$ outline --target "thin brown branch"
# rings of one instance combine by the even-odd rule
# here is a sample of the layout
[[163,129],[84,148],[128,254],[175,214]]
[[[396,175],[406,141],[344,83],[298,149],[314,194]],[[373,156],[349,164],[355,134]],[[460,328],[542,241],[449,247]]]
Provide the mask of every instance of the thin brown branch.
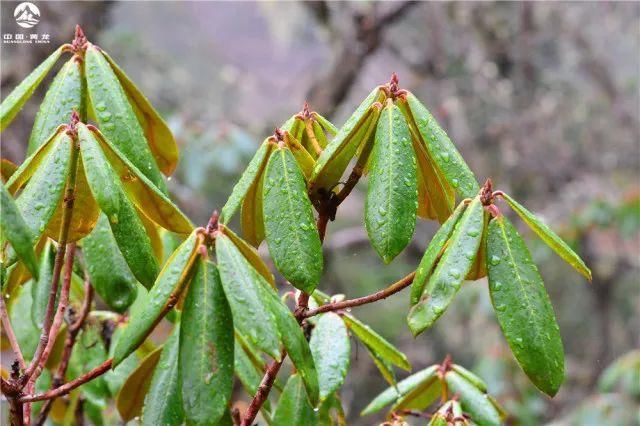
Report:
[[111,367],[113,360],[110,358],[89,372],[55,389],[38,394],[30,395],[26,395],[20,398],[19,402],[23,403],[41,401],[59,397],[67,394],[76,388],[100,376],[108,371]]
[[15,357],[18,361],[20,366],[23,370],[27,368],[19,345],[10,321],[9,318],[4,299],[0,293],[0,317],[3,328]]
[[399,292],[412,284],[416,272],[412,272],[398,281],[386,288],[375,293],[363,297],[326,304],[314,309],[306,311],[303,315],[304,318],[308,318],[322,313],[341,310],[375,302],[386,298],[394,294]]
[[246,412],[241,424],[241,426],[251,426],[256,416],[269,394],[284,360],[286,356],[286,351],[283,350],[282,352],[280,361],[275,360],[269,365],[263,378],[251,403]]

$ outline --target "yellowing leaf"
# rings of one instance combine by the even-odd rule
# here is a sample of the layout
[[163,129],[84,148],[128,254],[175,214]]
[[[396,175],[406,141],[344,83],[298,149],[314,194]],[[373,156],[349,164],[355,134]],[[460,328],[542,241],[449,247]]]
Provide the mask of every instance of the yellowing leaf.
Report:
[[158,363],[163,348],[161,346],[146,356],[126,380],[116,396],[116,407],[120,416],[124,422],[130,421],[141,414],[144,400],[149,388],[154,371]]

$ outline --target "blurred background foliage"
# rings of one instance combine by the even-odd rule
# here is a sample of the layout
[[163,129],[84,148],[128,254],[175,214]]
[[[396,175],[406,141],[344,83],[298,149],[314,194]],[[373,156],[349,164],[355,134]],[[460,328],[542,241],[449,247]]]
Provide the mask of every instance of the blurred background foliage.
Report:
[[[405,350],[415,369],[438,362],[447,354],[488,380],[490,390],[510,411],[509,424],[631,425],[640,422],[639,361],[623,363],[623,373],[602,376],[604,369],[616,359],[640,347],[640,3],[554,3],[272,2],[104,2],[40,2],[41,18],[37,31],[51,34],[51,45],[2,45],[1,90],[10,90],[56,46],[71,39],[74,25],[81,24],[89,38],[111,54],[166,117],[180,142],[181,162],[169,185],[176,201],[196,223],[205,223],[213,208],[220,208],[261,140],[300,109],[305,100],[339,127],[373,86],[387,81],[392,71],[399,73],[401,86],[414,92],[432,111],[455,142],[480,181],[492,176],[495,186],[508,192],[541,215],[577,249],[595,273],[592,285],[585,282],[529,232],[528,243],[544,277],[558,317],[567,355],[567,378],[558,396],[551,401],[536,391],[516,365],[495,321],[483,280],[465,285],[451,308],[434,328],[413,340],[405,324],[409,295],[402,293],[380,303],[356,309],[359,317]],[[365,180],[342,207],[327,233],[325,274],[320,290],[356,297],[378,290],[415,268],[437,224],[420,221],[413,243],[391,266],[383,266],[369,246],[362,223]],[[374,418],[360,418],[358,412],[386,385],[362,347],[357,348],[342,396],[351,425],[373,424]],[[40,97],[34,96],[13,125],[2,134],[2,157],[21,162]],[[2,32],[20,31],[11,17],[16,2],[2,2]]]

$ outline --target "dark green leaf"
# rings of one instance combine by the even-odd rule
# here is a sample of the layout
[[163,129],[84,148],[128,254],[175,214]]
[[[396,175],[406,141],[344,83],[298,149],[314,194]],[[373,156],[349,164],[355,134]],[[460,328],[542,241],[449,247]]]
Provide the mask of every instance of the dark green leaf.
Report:
[[182,291],[192,276],[192,267],[195,261],[202,238],[194,232],[173,254],[167,261],[146,298],[146,304],[130,318],[129,322],[117,344],[113,356],[113,364],[114,368],[139,346],[164,316],[177,302]]
[[233,381],[234,332],[231,312],[223,291],[218,271],[215,265],[204,260],[200,260],[189,288],[184,305],[181,322],[179,365],[183,405],[186,419],[189,424],[199,425],[216,424],[226,411],[232,393]]
[[272,154],[265,171],[264,198],[263,208],[267,243],[276,267],[291,284],[303,291],[310,293],[317,285],[321,277],[323,266],[323,259],[321,243],[315,224],[312,205],[308,197],[304,178],[290,150],[285,148],[278,148]]
[[501,422],[500,414],[496,409],[486,393],[483,392],[456,372],[450,371],[446,373],[445,378],[448,388],[449,395],[459,395],[459,399],[464,412],[469,414],[474,423],[480,426],[499,426]]
[[[53,279],[53,271],[56,251],[52,242],[48,241],[42,251],[40,261],[40,275],[38,279],[33,281],[32,290],[31,320],[38,327],[42,327],[49,298]],[[58,293],[59,296],[60,287]]]
[[122,313],[134,302],[137,294],[137,282],[119,249],[106,216],[102,214],[93,231],[83,239],[83,254],[91,281],[93,287],[104,302],[113,310]]
[[317,424],[317,415],[309,401],[306,394],[303,382],[297,373],[289,378],[280,398],[273,417],[272,426],[313,426]]
[[33,247],[34,237],[31,230],[23,218],[16,204],[4,185],[0,185],[0,232],[3,240],[7,240],[34,277],[38,278],[38,264]]
[[551,303],[547,294],[541,277],[522,238],[507,218],[500,216],[490,221],[488,231],[487,246],[489,286],[492,301],[502,330],[516,359],[533,383],[542,391],[551,396],[555,395],[564,379],[564,357],[562,341]]
[[408,317],[408,324],[414,336],[428,328],[442,315],[453,299],[474,262],[477,255],[483,231],[483,208],[479,197],[475,197],[467,207],[456,225],[446,248],[433,272],[429,278],[425,289],[418,303],[411,308]]
[[59,58],[62,52],[62,46],[56,50],[35,69],[4,99],[0,105],[0,131],[4,130],[11,122],[45,77]]
[[349,367],[350,359],[350,342],[346,327],[342,319],[335,313],[330,312],[321,315],[312,333],[310,345],[318,376],[320,388],[320,399],[324,400],[342,385],[346,376]]
[[85,67],[88,90],[96,120],[100,128],[107,138],[157,187],[166,194],[166,186],[156,162],[152,154],[139,122],[123,88],[113,70],[99,48],[89,43],[85,55]]
[[590,282],[593,277],[590,270],[579,256],[554,232],[543,222],[523,206],[506,194],[503,194],[503,196],[510,206],[531,229],[551,248],[564,260],[580,273],[586,277]]
[[240,251],[245,258],[258,273],[273,287],[275,287],[275,280],[273,275],[258,253],[256,249],[238,236],[228,227],[220,223],[220,227],[225,235],[227,235],[229,238]]
[[154,372],[144,404],[142,416],[142,426],[177,425],[183,424],[184,414],[182,404],[179,377],[179,338],[180,328],[178,324],[165,343],[159,360]]
[[[263,377],[265,368],[264,364],[257,354],[247,355],[249,350],[241,339],[237,335],[234,347],[234,371],[241,383],[246,393],[251,397],[255,395]],[[270,413],[270,404],[267,399],[262,408]],[[256,360],[261,364],[259,366],[253,361]]]
[[431,157],[450,185],[455,188],[458,194],[464,198],[470,198],[475,196],[480,188],[475,177],[458,151],[446,133],[427,109],[412,93],[407,94],[407,100],[414,123]]
[[416,161],[408,126],[401,111],[396,105],[389,103],[382,111],[377,127],[373,149],[371,171],[365,206],[365,225],[372,245],[381,258],[387,263],[394,259],[406,246],[411,240],[415,227],[417,206]]
[[410,301],[413,306],[418,302],[424,291],[425,286],[446,246],[446,244],[453,232],[455,226],[461,217],[467,205],[463,202],[458,206],[454,212],[446,222],[445,221],[432,238],[424,254],[418,267],[411,288]]
[[233,315],[233,322],[238,330],[255,345],[275,359],[280,359],[280,348],[277,324],[273,314],[265,305],[268,296],[265,292],[266,288],[261,285],[261,277],[242,255],[229,238],[222,234],[218,234],[216,241],[216,252],[223,287]]
[[61,123],[68,123],[72,112],[76,111],[82,116],[86,108],[83,83],[81,73],[81,63],[76,57],[72,57],[60,70],[51,84],[40,106],[34,122],[28,144],[27,153],[29,155],[36,151],[51,135]]

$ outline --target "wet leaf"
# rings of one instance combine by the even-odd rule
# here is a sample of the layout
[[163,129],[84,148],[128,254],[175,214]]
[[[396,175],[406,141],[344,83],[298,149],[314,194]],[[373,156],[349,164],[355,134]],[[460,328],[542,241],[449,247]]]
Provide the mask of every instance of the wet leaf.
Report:
[[179,155],[177,145],[172,133],[165,121],[153,107],[150,102],[126,74],[106,52],[102,51],[103,56],[106,58],[119,80],[122,87],[127,95],[129,103],[133,108],[137,118],[143,130],[150,149],[161,171],[167,176],[171,175],[174,171],[177,165]]
[[309,185],[310,193],[315,194],[322,190],[328,194],[339,181],[356,152],[360,144],[367,139],[368,134],[375,129],[380,109],[379,105],[373,105],[377,102],[382,102],[385,96],[383,91],[377,86],[365,99],[337,133],[318,158]]
[[312,206],[307,194],[304,178],[290,150],[283,148],[279,148],[273,152],[265,171],[264,198],[263,209],[267,243],[276,267],[291,284],[303,291],[312,292],[319,282],[323,267],[323,259],[321,243],[315,224]]
[[23,218],[16,204],[4,185],[0,185],[0,233],[3,241],[8,241],[19,257],[24,263],[34,277],[38,278],[38,264],[33,247],[34,237],[31,230]]
[[500,216],[490,221],[488,229],[487,246],[489,287],[493,305],[502,330],[516,359],[534,385],[549,396],[555,395],[564,379],[564,357],[562,341],[551,303],[547,294],[541,277],[522,238],[507,218]]
[[302,172],[305,179],[309,179],[312,173],[315,163],[314,159],[304,146],[302,146],[299,140],[293,137],[292,137],[290,133],[285,131],[284,134],[284,142],[285,144],[293,155],[299,167]]
[[147,395],[155,369],[160,359],[163,347],[161,346],[146,356],[138,365],[126,379],[116,397],[116,407],[121,418],[125,422],[130,421],[141,414],[146,394]]
[[[40,274],[39,278],[35,280],[32,286],[32,295],[31,318],[32,322],[37,326],[41,328],[43,325],[44,318],[50,294],[53,277],[53,270],[56,252],[53,244],[49,240],[43,250],[40,259],[40,267],[39,265]],[[3,204],[3,209],[6,207]]]
[[406,98],[412,116],[412,120],[410,120],[420,135],[423,143],[435,164],[447,181],[456,191],[463,198],[470,198],[475,196],[480,188],[475,177],[458,151],[446,133],[427,109],[413,94],[409,93]]
[[5,184],[10,178],[18,169],[18,165],[9,160],[4,158],[0,158],[0,178]]
[[86,97],[81,72],[81,63],[76,57],[72,57],[69,61],[64,64],[52,82],[40,106],[34,122],[28,144],[27,153],[29,155],[36,151],[55,131],[59,125],[69,122],[72,112],[76,111],[82,116],[86,108],[85,101]]
[[424,411],[435,401],[442,396],[442,384],[440,380],[436,375],[429,380],[427,380],[417,386],[399,398],[389,411],[394,412],[402,410],[412,410]]
[[256,393],[264,372],[262,369],[258,369],[252,362],[240,342],[236,341],[234,348],[234,371],[249,396],[253,397]]
[[400,351],[371,328],[354,317],[349,314],[345,314],[342,318],[349,329],[361,340],[378,355],[383,359],[395,365],[408,371],[411,371],[411,366],[405,354]]
[[232,315],[224,294],[216,266],[210,262],[200,260],[189,288],[182,313],[179,357],[180,375],[183,405],[186,419],[189,424],[200,425],[216,424],[226,411],[231,396],[233,384],[233,375],[234,337]]
[[41,331],[41,329],[34,324],[28,314],[31,310],[32,304],[32,293],[31,286],[34,285],[31,279],[22,286],[18,288],[16,294],[12,295],[14,301],[10,307],[9,314],[17,340],[25,360],[30,360],[38,344]]
[[470,415],[473,422],[479,426],[497,426],[501,424],[500,415],[492,403],[487,394],[483,392],[455,371],[448,371],[445,376],[445,380],[448,387],[448,393],[451,395],[459,395],[459,400],[464,412]]
[[318,113],[317,112],[313,112],[312,114],[315,119],[323,129],[324,130],[330,134],[335,136],[338,132],[339,131],[333,123],[332,123],[327,119]]
[[146,304],[135,315],[131,315],[129,322],[117,344],[114,353],[113,367],[115,367],[139,346],[164,316],[177,302],[178,298],[192,276],[192,267],[195,262],[202,237],[194,232],[173,254],[167,261],[160,273],[154,285],[149,291]]
[[506,194],[502,195],[509,205],[532,230],[551,248],[564,260],[572,266],[577,271],[591,281],[592,275],[590,270],[579,256],[553,231],[543,222],[523,206]]
[[362,416],[378,412],[386,406],[396,401],[416,388],[427,383],[431,383],[435,380],[437,380],[438,365],[433,365],[422,370],[412,375],[397,383],[397,386],[388,388],[377,396],[362,410],[361,414]]
[[233,322],[238,330],[253,344],[275,359],[280,359],[280,348],[277,324],[273,314],[265,305],[269,299],[265,292],[266,288],[261,285],[261,276],[247,261],[229,238],[223,234],[218,234],[216,238],[216,252],[222,284],[233,315]]
[[262,173],[256,183],[250,187],[242,204],[241,215],[241,227],[244,238],[252,245],[257,248],[265,237],[265,229],[263,213],[263,201],[264,173]]
[[487,386],[485,382],[479,377],[475,374],[469,370],[461,366],[456,364],[452,364],[452,370],[454,371],[464,378],[472,384],[482,392],[487,392]]
[[406,246],[411,240],[415,227],[417,206],[416,167],[416,160],[412,145],[408,126],[400,109],[390,102],[382,111],[377,127],[372,155],[371,170],[365,205],[365,223],[371,244],[386,264],[392,261]]
[[244,257],[250,264],[271,286],[275,288],[275,280],[273,275],[258,253],[256,249],[243,240],[229,228],[221,223],[220,227],[225,235],[227,235],[229,238],[240,251]]
[[448,244],[435,269],[429,278],[424,291],[418,303],[411,308],[408,317],[408,325],[414,336],[428,328],[441,316],[455,296],[468,272],[472,266],[477,255],[483,231],[483,207],[478,196],[472,200],[465,210],[455,227]]
[[298,374],[292,374],[289,378],[281,395],[277,406],[273,416],[272,423],[273,426],[313,426],[317,424],[317,415],[309,401],[306,394],[303,382]]
[[13,90],[0,104],[0,132],[8,126],[48,73],[61,55],[62,51],[62,46],[56,50],[35,69],[17,86]]
[[100,128],[105,135],[124,156],[154,184],[161,192],[166,193],[166,186],[134,111],[116,75],[99,48],[89,43],[85,55],[85,68],[88,91],[95,118]]
[[122,313],[134,302],[137,294],[137,282],[119,249],[110,227],[107,217],[103,213],[93,231],[83,239],[83,253],[92,285],[102,300],[113,310]]
[[[68,381],[90,371],[107,360],[107,351],[101,333],[102,329],[100,323],[96,321],[87,321],[84,325],[78,337],[73,349],[66,376]],[[95,403],[105,406],[110,395],[104,377],[100,376],[84,384],[79,388],[86,397]]]
[[232,217],[250,191],[252,187],[255,187],[266,166],[267,162],[275,145],[267,138],[258,149],[244,172],[234,187],[229,198],[221,211],[219,221],[226,224]]
[[320,387],[320,399],[324,400],[342,385],[346,376],[349,367],[350,359],[350,343],[346,327],[342,319],[335,313],[330,312],[321,315],[314,329],[309,343],[318,375],[318,379]]
[[391,385],[396,385],[397,381],[394,369],[393,368],[393,364],[384,359],[372,348],[363,342],[363,344],[384,379]]
[[461,217],[466,207],[466,203],[460,203],[454,212],[450,217],[438,230],[434,235],[426,250],[416,271],[416,274],[412,283],[410,298],[411,305],[415,305],[419,300],[423,293],[427,282],[445,249],[447,244],[453,232],[455,226]]
[[179,379],[179,338],[180,328],[177,324],[171,335],[165,343],[159,360],[152,377],[148,392],[145,398],[141,422],[143,426],[174,425],[182,424],[184,418]]
[[477,280],[483,278],[487,275],[487,268],[486,243],[488,228],[488,224],[490,217],[490,213],[486,210],[484,211],[483,226],[483,232],[481,241],[478,253],[475,261],[472,267],[465,278],[465,280]]

